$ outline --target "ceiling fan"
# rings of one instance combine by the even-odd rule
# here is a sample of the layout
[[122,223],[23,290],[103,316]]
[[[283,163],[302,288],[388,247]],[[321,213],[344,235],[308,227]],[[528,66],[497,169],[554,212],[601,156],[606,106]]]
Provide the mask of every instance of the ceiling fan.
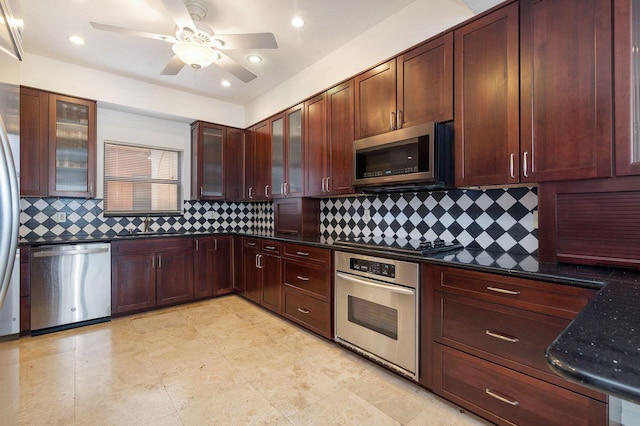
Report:
[[161,0],[178,27],[174,36],[151,33],[137,30],[94,22],[90,22],[93,28],[101,30],[149,38],[172,43],[173,57],[162,71],[161,75],[176,75],[186,64],[197,70],[210,65],[214,63],[246,83],[258,77],[222,52],[222,50],[241,49],[275,49],[279,47],[272,33],[257,33],[216,35],[210,27],[200,21],[207,15],[207,8],[196,0]]

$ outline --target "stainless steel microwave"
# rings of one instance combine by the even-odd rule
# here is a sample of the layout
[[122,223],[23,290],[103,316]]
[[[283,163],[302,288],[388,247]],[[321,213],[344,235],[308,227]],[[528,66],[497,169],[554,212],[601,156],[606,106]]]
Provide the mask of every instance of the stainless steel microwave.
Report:
[[432,122],[354,141],[354,186],[364,192],[394,192],[442,189],[453,186],[454,171],[453,166],[453,131],[451,123],[438,123]]

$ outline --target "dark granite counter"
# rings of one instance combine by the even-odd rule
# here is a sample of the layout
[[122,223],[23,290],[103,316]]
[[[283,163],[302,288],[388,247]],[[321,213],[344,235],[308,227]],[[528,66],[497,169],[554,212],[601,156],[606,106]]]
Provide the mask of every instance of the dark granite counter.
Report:
[[606,281],[606,285],[565,330],[549,347],[546,354],[547,361],[556,373],[570,380],[601,391],[629,400],[640,404],[640,272],[616,271]]

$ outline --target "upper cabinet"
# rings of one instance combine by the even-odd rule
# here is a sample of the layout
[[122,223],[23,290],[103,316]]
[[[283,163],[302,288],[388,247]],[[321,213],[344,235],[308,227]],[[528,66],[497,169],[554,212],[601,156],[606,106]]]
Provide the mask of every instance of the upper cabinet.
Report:
[[518,64],[519,58],[518,37],[518,4],[512,4],[455,29],[455,120],[454,125],[456,186],[468,186],[519,182],[518,156],[519,150],[519,131]]
[[271,180],[271,120],[266,120],[257,124],[250,129],[250,133],[247,139],[245,165],[245,199],[253,201],[263,200],[267,198],[269,192]]
[[614,0],[614,44],[615,118],[615,169],[618,176],[640,174],[640,136],[638,132],[638,123],[640,123],[640,94],[637,89],[640,85],[640,19],[640,7],[637,2],[630,0]]
[[520,34],[521,48],[521,124],[522,180],[529,182],[607,177],[612,175],[613,112],[612,86],[612,2],[608,0],[581,0],[578,6],[574,0],[522,0],[521,5]]
[[519,81],[518,73],[518,3],[513,3],[471,22],[455,31],[456,131],[456,186],[485,185],[608,177],[612,174],[612,149],[613,139],[611,2],[607,0],[585,0],[578,9],[573,0],[521,0],[520,4],[519,51]]
[[266,194],[270,198],[277,198],[289,196],[302,196],[303,190],[303,112],[304,104],[300,104],[271,119],[271,184],[270,191]]
[[450,121],[453,117],[453,39],[450,33],[419,46],[391,60],[355,77],[355,140],[431,121]]
[[27,196],[36,196],[79,197],[90,198],[95,196],[96,168],[96,102],[21,87],[21,194]]
[[218,199],[233,200],[242,198],[243,178],[243,169],[242,165],[244,150],[244,134],[242,130],[198,121],[191,124],[192,154],[192,198],[199,200],[214,200]]
[[306,176],[304,194],[308,196],[319,196],[347,194],[352,193],[354,122],[354,81],[350,80],[331,89],[305,102],[305,160],[304,167]]

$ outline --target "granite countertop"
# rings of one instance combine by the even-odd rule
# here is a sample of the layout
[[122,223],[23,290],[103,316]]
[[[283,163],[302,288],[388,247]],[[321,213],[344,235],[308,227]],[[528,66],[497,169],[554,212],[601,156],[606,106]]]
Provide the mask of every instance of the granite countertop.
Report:
[[607,278],[606,285],[552,344],[548,347],[546,355],[548,363],[556,373],[570,380],[601,391],[635,402],[640,404],[640,273],[633,271],[615,271]]

